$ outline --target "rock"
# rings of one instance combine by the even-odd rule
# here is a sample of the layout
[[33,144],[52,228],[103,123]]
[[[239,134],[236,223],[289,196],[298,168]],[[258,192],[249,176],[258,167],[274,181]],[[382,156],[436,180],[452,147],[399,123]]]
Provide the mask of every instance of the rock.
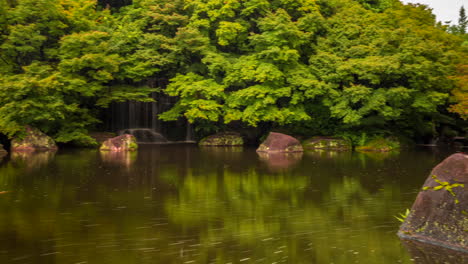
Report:
[[410,239],[463,251],[468,252],[468,191],[467,187],[468,183],[468,155],[458,153],[450,156],[434,168],[424,184],[423,188],[419,193],[413,205],[409,214],[401,226],[398,233],[401,238]]
[[303,142],[303,145],[304,149],[317,149],[338,150],[351,150],[352,148],[351,142],[347,140],[341,138],[325,137],[313,137]]
[[220,133],[203,138],[199,143],[200,146],[242,146],[244,142],[242,137],[238,133],[228,132],[223,132],[225,133]]
[[31,127],[26,125],[26,135],[23,139],[15,138],[11,141],[11,151],[25,151],[46,150],[57,150],[57,146],[54,140],[36,128]]
[[303,148],[301,144],[298,140],[291,136],[279,133],[271,132],[268,136],[266,140],[261,144],[257,150],[257,152],[270,152],[268,153],[275,152],[302,152]]
[[378,138],[370,141],[364,145],[355,147],[356,151],[362,152],[371,151],[386,152],[396,150],[400,148],[400,143],[396,141],[390,139],[384,138]]
[[100,148],[101,151],[111,151],[115,152],[122,151],[133,151],[137,150],[138,146],[136,142],[136,138],[133,136],[128,134],[124,134],[113,138],[111,138],[103,142]]

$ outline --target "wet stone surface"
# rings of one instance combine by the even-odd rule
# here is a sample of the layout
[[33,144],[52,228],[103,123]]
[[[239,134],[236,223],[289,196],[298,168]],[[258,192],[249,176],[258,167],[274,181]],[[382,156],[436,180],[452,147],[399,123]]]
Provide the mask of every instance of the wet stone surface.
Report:
[[400,228],[399,232],[399,236],[422,241],[468,252],[468,155],[458,153],[452,155],[439,164],[433,169],[425,182],[412,207],[411,212]]
[[256,152],[267,152],[271,153],[278,152],[302,152],[303,148],[300,142],[295,138],[281,133],[271,132],[265,140],[259,147]]

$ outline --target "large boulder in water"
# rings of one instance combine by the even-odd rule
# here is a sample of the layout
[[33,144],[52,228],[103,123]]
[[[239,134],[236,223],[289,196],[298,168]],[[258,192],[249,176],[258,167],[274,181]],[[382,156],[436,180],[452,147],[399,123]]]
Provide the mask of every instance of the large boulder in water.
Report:
[[413,205],[409,214],[401,226],[398,235],[405,239],[412,239],[463,251],[468,252],[468,190],[466,186],[468,183],[468,155],[459,153],[452,155],[439,164],[434,168],[424,184],[423,188],[418,195]]
[[352,148],[351,142],[345,139],[332,137],[313,137],[303,142],[303,147],[306,149],[315,149],[336,150],[351,150]]
[[111,138],[103,142],[100,148],[101,151],[110,151],[114,152],[125,151],[133,151],[137,150],[138,146],[136,142],[136,138],[133,136],[128,134],[124,134],[113,138]]
[[203,138],[199,143],[200,146],[242,146],[244,143],[243,139],[239,133],[229,132],[222,132],[224,133],[219,133]]
[[57,146],[54,140],[36,128],[31,127],[26,125],[26,135],[22,138],[14,138],[11,142],[11,151],[25,151],[46,150],[57,150]]
[[268,153],[277,152],[304,152],[301,143],[295,138],[281,133],[271,132],[263,143],[259,147],[256,152],[270,152]]

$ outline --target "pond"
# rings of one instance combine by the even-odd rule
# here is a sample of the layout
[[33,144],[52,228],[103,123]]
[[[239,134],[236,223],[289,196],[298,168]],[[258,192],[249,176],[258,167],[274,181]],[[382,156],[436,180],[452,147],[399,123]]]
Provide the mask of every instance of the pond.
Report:
[[107,153],[86,149],[61,150],[56,153],[12,154],[4,158],[0,166],[0,263],[285,263],[413,263],[413,259],[396,235],[400,223],[393,217],[411,207],[418,192],[432,168],[454,151],[426,149],[388,153],[363,154],[348,152],[307,152],[295,155],[258,155],[253,148],[199,148],[193,145],[142,145],[137,153]]

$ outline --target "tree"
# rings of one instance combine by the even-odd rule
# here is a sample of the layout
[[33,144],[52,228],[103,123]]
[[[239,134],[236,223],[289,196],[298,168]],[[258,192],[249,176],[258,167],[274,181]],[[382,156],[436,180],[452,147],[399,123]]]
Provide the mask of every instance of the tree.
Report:
[[[420,128],[419,134],[432,133],[437,124],[453,118],[446,113],[449,96],[453,93],[451,110],[460,114],[465,101],[459,79],[455,69],[467,52],[462,47],[463,36],[448,33],[446,28],[436,24],[435,17],[425,5],[405,5],[395,0],[312,0],[308,1],[174,0],[99,1],[113,4],[116,9],[100,8],[96,0],[24,0],[12,1],[0,0],[0,112],[4,116],[0,122],[0,132],[14,137],[27,124],[36,126],[62,142],[91,140],[86,136],[88,128],[97,122],[98,113],[111,103],[129,100],[150,101],[147,95],[154,91],[173,97],[175,104],[159,118],[168,121],[183,118],[199,127],[240,125],[252,127],[301,127],[304,134],[332,134],[364,130],[373,133],[414,133],[415,127]],[[459,23],[466,26],[466,18],[462,9]]]
[[147,95],[154,90],[119,77],[124,75],[120,66],[125,60],[114,49],[110,31],[114,22],[108,11],[96,11],[96,1],[84,0],[77,1],[61,0],[46,0],[38,1],[22,0],[6,11],[6,18],[3,22],[4,33],[1,39],[0,47],[2,58],[0,81],[0,112],[2,116],[0,123],[0,132],[11,137],[16,136],[24,130],[24,125],[33,125],[50,134],[59,142],[68,142],[72,141],[82,144],[90,144],[93,140],[87,134],[89,127],[100,121],[96,118],[98,107],[104,107],[113,101],[135,100],[146,101],[152,100]]
[[458,30],[460,34],[466,34],[466,29],[468,24],[468,20],[465,11],[464,7],[463,5],[460,9],[459,13],[458,28],[459,28]]

